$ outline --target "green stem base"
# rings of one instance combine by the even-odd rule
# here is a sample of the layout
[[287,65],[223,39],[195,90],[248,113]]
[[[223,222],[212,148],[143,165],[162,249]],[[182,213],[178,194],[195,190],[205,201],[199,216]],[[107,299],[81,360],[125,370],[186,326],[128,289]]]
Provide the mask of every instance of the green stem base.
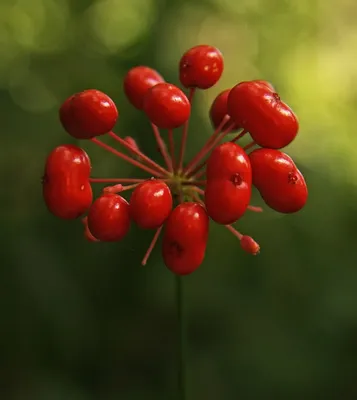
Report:
[[177,317],[178,319],[178,400],[187,400],[186,372],[186,331],[184,303],[183,277],[177,276],[175,277],[176,295]]

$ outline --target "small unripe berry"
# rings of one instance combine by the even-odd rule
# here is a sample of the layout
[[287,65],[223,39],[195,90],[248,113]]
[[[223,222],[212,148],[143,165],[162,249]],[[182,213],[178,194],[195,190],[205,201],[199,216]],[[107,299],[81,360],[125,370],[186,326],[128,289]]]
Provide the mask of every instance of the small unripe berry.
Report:
[[243,235],[241,239],[240,238],[240,243],[243,250],[248,253],[253,255],[257,255],[260,251],[260,247],[258,243],[251,237],[249,236]]

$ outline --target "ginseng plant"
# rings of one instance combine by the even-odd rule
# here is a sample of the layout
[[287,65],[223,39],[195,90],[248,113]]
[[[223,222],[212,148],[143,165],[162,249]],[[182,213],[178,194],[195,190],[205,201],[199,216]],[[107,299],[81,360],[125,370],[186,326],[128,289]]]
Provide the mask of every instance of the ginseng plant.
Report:
[[[244,81],[220,93],[212,103],[209,113],[214,131],[191,161],[185,162],[185,153],[192,102],[196,91],[209,89],[216,84],[222,75],[224,64],[222,54],[216,47],[200,45],[187,50],[179,61],[179,79],[187,94],[178,87],[165,81],[158,72],[146,66],[134,66],[124,77],[123,89],[129,101],[149,119],[156,142],[164,163],[160,165],[142,152],[133,137],[120,135],[112,130],[118,119],[118,110],[112,99],[100,91],[91,89],[70,96],[61,106],[59,111],[60,121],[65,131],[74,138],[89,141],[147,173],[147,179],[125,178],[92,178],[90,158],[83,149],[74,145],[61,145],[52,150],[47,158],[42,183],[44,200],[49,211],[57,217],[67,220],[82,218],[86,240],[93,242],[115,242],[123,240],[133,222],[143,229],[153,230],[153,238],[142,261],[144,266],[161,235],[161,250],[164,264],[175,276],[179,331],[178,399],[187,400],[184,352],[185,337],[182,286],[184,276],[193,273],[204,261],[209,229],[213,220],[237,237],[243,250],[255,256],[260,250],[258,243],[250,236],[239,232],[233,225],[247,212],[262,212],[261,208],[250,205],[252,185],[256,187],[267,206],[280,213],[295,213],[305,205],[308,193],[304,178],[290,157],[280,150],[295,140],[299,127],[298,119],[289,106],[282,101],[271,84],[263,80]],[[93,201],[92,184],[106,184],[100,196]],[[124,152],[106,144],[102,139],[105,135],[111,137]],[[252,141],[242,148],[237,142],[246,135],[250,135]],[[131,190],[128,200],[124,197]]]

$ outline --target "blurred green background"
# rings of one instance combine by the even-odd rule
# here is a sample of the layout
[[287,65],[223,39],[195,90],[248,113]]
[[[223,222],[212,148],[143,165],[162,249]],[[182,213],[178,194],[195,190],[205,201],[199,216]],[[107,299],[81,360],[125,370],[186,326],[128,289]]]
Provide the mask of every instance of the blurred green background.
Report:
[[[65,98],[75,92],[92,87],[104,91],[116,101],[121,114],[117,129],[121,134],[135,136],[141,148],[159,160],[147,119],[130,105],[123,95],[122,78],[133,65],[146,64],[158,69],[169,82],[178,83],[178,62],[185,49],[203,42],[219,47],[225,56],[225,70],[221,81],[213,89],[196,94],[187,155],[193,155],[211,132],[207,109],[218,92],[246,79],[269,79],[300,118],[301,128],[298,138],[287,150],[305,175],[311,192],[306,208],[298,215],[282,216],[267,209],[263,214],[248,213],[237,225],[238,230],[253,236],[261,245],[261,255],[254,257],[244,254],[235,238],[221,227],[212,226],[206,260],[200,269],[185,279],[189,350],[188,363],[190,400],[357,399],[357,190],[356,186],[357,160],[357,55],[356,0],[101,0],[0,0],[0,107],[1,175],[0,354],[0,398],[6,400],[99,400],[176,399],[176,350],[177,328],[174,299],[174,277],[164,267],[157,247],[145,269],[139,265],[153,234],[132,228],[130,235],[120,244],[91,244],[84,241],[82,223],[60,221],[47,212],[42,199],[40,182],[47,153],[61,143],[76,143],[63,131],[58,120],[58,107]],[[95,177],[139,177],[144,176],[106,152],[86,142],[82,144],[91,156]],[[257,195],[254,205],[264,205]]]

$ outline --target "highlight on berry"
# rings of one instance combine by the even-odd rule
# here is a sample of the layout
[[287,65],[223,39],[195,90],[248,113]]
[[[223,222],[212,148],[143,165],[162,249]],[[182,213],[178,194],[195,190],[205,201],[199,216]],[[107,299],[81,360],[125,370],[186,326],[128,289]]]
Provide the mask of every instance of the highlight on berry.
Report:
[[[49,211],[57,217],[70,220],[80,218],[84,226],[84,237],[91,242],[114,242],[123,240],[133,223],[143,229],[153,230],[153,238],[141,262],[145,265],[161,234],[162,257],[167,268],[177,275],[186,275],[196,270],[204,261],[210,225],[217,222],[239,239],[242,250],[255,256],[260,250],[259,244],[250,236],[239,232],[233,225],[248,212],[262,212],[261,208],[250,204],[253,184],[257,189],[267,206],[280,213],[294,213],[304,208],[308,195],[307,186],[303,176],[291,158],[280,150],[295,140],[299,127],[298,119],[289,106],[279,97],[271,83],[261,80],[244,81],[236,84],[220,93],[213,102],[208,112],[214,132],[190,161],[185,159],[189,120],[196,91],[209,89],[216,84],[222,75],[224,65],[222,53],[213,46],[199,45],[188,50],[178,62],[178,73],[183,89],[165,81],[160,73],[147,66],[135,66],[126,73],[122,88],[130,103],[148,118],[156,144],[164,162],[160,165],[142,152],[135,138],[112,132],[120,114],[114,101],[101,91],[92,89],[71,95],[63,103],[59,111],[59,119],[65,131],[74,138],[85,140],[122,159],[147,173],[147,179],[127,177],[109,178],[93,178],[90,158],[82,148],[74,145],[61,145],[52,150],[47,158],[42,182],[43,196]],[[100,197],[93,199],[92,188],[96,184],[104,186]],[[251,142],[243,147],[238,144],[239,140],[250,134]],[[106,144],[104,137],[110,137],[118,145],[118,149]],[[233,139],[227,141],[227,135],[235,132]]]

